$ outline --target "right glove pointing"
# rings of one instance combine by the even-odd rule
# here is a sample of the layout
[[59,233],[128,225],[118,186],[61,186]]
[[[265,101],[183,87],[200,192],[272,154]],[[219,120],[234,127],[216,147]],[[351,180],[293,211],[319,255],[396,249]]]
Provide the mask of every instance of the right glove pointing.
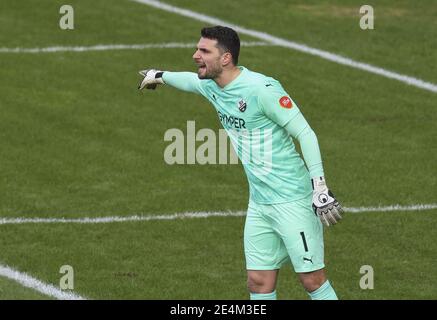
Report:
[[164,82],[162,78],[163,71],[152,69],[147,69],[139,72],[140,75],[144,77],[142,81],[139,84],[138,89],[140,90],[144,89],[145,86],[146,88],[147,89],[152,89],[152,90],[156,89],[157,85],[160,84],[164,84]]

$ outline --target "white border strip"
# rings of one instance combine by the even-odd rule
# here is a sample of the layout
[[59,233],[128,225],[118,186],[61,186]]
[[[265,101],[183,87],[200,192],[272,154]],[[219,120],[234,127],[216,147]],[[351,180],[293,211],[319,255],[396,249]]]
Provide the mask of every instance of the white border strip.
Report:
[[413,86],[433,92],[437,92],[437,85],[420,79],[390,71],[385,69],[368,64],[360,62],[335,54],[322,50],[310,47],[309,46],[284,39],[262,32],[232,24],[222,20],[186,9],[184,9],[154,0],[131,0],[133,1],[151,6],[163,10],[174,13],[213,25],[225,25],[232,28],[241,34],[245,34],[261,40],[270,42],[270,43],[320,57],[333,62],[372,73],[392,79],[394,79]]
[[59,300],[86,300],[86,298],[71,292],[64,292],[52,285],[44,283],[41,281],[25,273],[20,272],[6,265],[0,264],[0,276],[2,276],[17,282],[23,286],[33,289],[45,295],[55,298]]
[[[164,220],[190,219],[197,218],[220,217],[241,217],[246,215],[246,211],[230,212],[194,212],[180,213],[165,215],[150,215],[146,216],[142,215],[126,216],[127,217],[115,216],[91,218],[39,218],[0,218],[0,225],[15,224],[21,224],[32,223],[36,224],[43,223],[66,223],[89,224],[109,223],[118,222],[136,222],[141,221]],[[365,207],[351,208],[345,207],[344,210],[351,213],[378,212],[409,211],[419,211],[437,209],[437,204],[419,204],[408,206],[394,205],[382,207]]]
[[[0,53],[46,53],[69,52],[81,52],[96,51],[119,50],[135,50],[170,48],[195,48],[197,43],[182,43],[170,42],[168,43],[144,44],[134,44],[130,45],[124,44],[117,44],[105,45],[103,44],[91,46],[57,46],[38,48],[10,48],[0,47]],[[272,46],[272,44],[264,42],[245,42],[241,42],[241,46],[245,47],[264,46]]]

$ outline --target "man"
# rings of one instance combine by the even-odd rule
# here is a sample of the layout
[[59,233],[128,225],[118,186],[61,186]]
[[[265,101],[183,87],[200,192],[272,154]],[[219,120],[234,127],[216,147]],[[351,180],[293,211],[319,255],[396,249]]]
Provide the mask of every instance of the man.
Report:
[[[302,284],[312,299],[338,299],[326,276],[324,270],[323,222],[328,226],[337,222],[341,217],[342,208],[326,185],[317,138],[297,106],[276,80],[238,65],[240,42],[237,33],[231,28],[217,26],[201,29],[201,38],[193,57],[198,69],[197,73],[160,71],[154,69],[144,70],[139,73],[144,77],[139,86],[140,90],[144,88],[154,89],[160,84],[168,84],[178,89],[203,95],[212,103],[237,152],[241,159],[248,178],[250,196],[244,232],[244,242],[250,299],[276,299],[276,282],[279,269],[284,262],[290,260]],[[305,163],[295,149],[292,138],[299,140]],[[264,157],[258,152],[250,153],[249,149],[260,151],[264,149]]]

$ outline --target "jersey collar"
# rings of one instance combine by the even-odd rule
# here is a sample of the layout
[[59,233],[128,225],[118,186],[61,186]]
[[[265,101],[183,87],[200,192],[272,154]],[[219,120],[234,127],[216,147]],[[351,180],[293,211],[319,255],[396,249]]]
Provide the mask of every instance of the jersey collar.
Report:
[[243,66],[238,66],[238,67],[241,71],[239,75],[229,83],[220,90],[224,91],[228,90],[231,88],[241,81],[242,81],[243,75],[247,72],[247,68],[246,68]]

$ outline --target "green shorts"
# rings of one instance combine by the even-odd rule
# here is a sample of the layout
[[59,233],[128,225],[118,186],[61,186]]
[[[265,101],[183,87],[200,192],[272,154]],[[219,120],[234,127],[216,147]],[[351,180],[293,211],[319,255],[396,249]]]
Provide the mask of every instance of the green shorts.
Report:
[[312,207],[312,195],[303,199],[287,203],[273,204],[258,204],[250,201],[247,214],[244,232],[244,245],[246,260],[246,270],[272,270],[279,269],[283,263],[291,261],[293,265],[295,272],[310,272],[324,268],[324,257],[323,226],[318,217],[314,214]]

